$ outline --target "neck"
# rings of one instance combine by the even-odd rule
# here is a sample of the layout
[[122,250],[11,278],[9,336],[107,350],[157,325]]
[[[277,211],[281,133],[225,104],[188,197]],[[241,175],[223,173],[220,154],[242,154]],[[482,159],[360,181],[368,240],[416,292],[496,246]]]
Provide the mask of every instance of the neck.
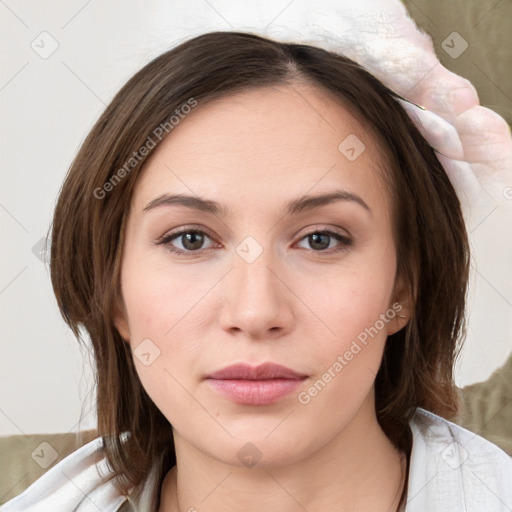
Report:
[[325,510],[371,512],[396,512],[406,477],[406,457],[393,446],[378,424],[373,407],[362,407],[350,423],[332,439],[308,456],[292,464],[275,464],[270,467],[239,468],[226,464],[199,451],[175,432],[175,443],[178,464],[167,473],[162,486],[160,512],[193,512],[199,510],[206,512],[227,512],[243,510],[249,512],[278,509],[283,512],[294,512],[301,509],[311,512]]

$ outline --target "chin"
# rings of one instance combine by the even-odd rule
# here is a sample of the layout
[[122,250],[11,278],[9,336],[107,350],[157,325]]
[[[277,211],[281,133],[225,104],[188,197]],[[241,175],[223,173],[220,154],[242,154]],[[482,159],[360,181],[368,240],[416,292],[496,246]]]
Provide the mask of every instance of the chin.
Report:
[[295,463],[307,457],[323,446],[324,442],[320,432],[313,430],[310,423],[300,432],[297,425],[288,424],[285,428],[284,424],[292,418],[282,421],[286,415],[282,415],[278,418],[274,417],[270,420],[264,421],[259,419],[251,425],[245,424],[245,428],[239,424],[235,426],[225,422],[225,427],[233,436],[232,438],[225,434],[213,437],[210,429],[207,435],[200,435],[195,439],[200,440],[200,445],[195,445],[198,449],[227,465],[239,468],[260,469],[270,470]]

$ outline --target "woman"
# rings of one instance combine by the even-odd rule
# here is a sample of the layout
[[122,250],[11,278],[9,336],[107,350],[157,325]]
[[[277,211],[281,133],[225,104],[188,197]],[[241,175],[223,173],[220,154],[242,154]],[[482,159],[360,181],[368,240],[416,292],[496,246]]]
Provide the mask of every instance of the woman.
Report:
[[[58,198],[52,229],[51,278],[62,315],[79,338],[83,327],[93,343],[97,369],[99,438],[67,458],[2,510],[72,509],[188,511],[271,510],[347,510],[370,511],[506,510],[512,506],[510,458],[493,444],[445,420],[457,412],[458,398],[453,380],[453,363],[462,338],[469,255],[467,236],[457,196],[433,150],[422,137],[392,91],[350,59],[312,46],[280,43],[247,33],[219,32],[196,37],[153,60],[126,83],[92,129],[74,161]],[[91,476],[78,495],[47,491],[62,472],[72,482],[101,461],[108,474]]]

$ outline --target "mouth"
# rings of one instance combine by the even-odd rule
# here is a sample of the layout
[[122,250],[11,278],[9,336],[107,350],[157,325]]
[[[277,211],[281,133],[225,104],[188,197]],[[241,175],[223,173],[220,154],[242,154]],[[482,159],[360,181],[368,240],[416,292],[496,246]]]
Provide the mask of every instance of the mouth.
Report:
[[269,405],[277,402],[287,396],[299,386],[309,376],[283,366],[272,363],[265,363],[255,367],[245,364],[238,364],[229,366],[214,372],[206,377],[208,384],[217,392],[226,398],[238,404],[247,405]]

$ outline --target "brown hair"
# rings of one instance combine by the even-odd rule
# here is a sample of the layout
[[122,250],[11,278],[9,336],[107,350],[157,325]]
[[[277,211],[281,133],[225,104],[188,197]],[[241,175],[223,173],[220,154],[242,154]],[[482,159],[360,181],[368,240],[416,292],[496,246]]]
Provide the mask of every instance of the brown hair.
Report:
[[[397,254],[397,275],[404,277],[414,301],[408,326],[388,338],[375,385],[377,418],[387,436],[401,449],[410,451],[411,439],[408,423],[418,406],[449,418],[457,412],[458,396],[453,379],[453,364],[463,338],[465,298],[469,267],[469,245],[457,195],[434,152],[419,133],[392,91],[354,61],[332,52],[302,44],[286,44],[243,32],[214,32],[195,37],[156,58],[137,73],[119,91],[89,133],[72,164],[59,195],[53,219],[51,251],[51,279],[61,313],[80,342],[82,326],[92,341],[96,366],[98,434],[102,437],[108,462],[117,478],[116,486],[126,495],[132,486],[137,497],[151,468],[157,463],[160,486],[167,471],[176,463],[171,425],[145,392],[136,372],[129,344],[122,339],[111,320],[115,306],[122,304],[119,282],[125,223],[134,187],[147,155],[141,157],[139,149],[155,138],[155,128],[165,125],[171,115],[192,99],[199,104],[253,88],[302,82],[316,86],[344,104],[376,137],[388,159],[387,180],[390,186],[393,224]],[[152,499],[156,510],[159,500],[159,485]],[[123,443],[118,436],[127,430],[132,434]]]

